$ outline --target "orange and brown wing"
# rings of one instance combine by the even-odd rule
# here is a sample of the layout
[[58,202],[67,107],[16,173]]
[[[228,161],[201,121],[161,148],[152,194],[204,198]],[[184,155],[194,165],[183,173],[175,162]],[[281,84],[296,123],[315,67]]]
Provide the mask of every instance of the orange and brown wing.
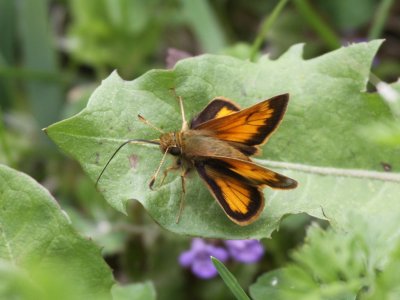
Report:
[[217,138],[228,142],[244,144],[248,146],[255,146],[265,143],[270,134],[276,129],[282,119],[287,107],[289,96],[288,94],[282,94],[254,105],[246,109],[217,118],[211,119],[203,123],[194,126],[193,129],[206,130],[210,132]]
[[220,170],[228,170],[246,179],[250,184],[262,187],[268,186],[274,189],[292,189],[297,187],[297,181],[294,180],[288,177],[256,164],[250,161],[241,160],[227,157],[217,156],[210,157],[200,157],[196,159],[203,161],[212,168]]
[[285,189],[289,189],[297,187],[297,181],[257,165],[251,162],[224,157],[199,157],[195,162],[195,166],[200,176],[205,182],[207,186],[227,215],[231,220],[240,225],[246,225],[254,222],[262,211],[264,206],[264,199],[262,189],[266,184],[272,188]]
[[194,128],[199,125],[212,119],[223,117],[236,112],[240,111],[240,108],[234,103],[228,99],[221,96],[219,96],[210,101],[210,103],[195,117],[194,117],[190,123],[190,128]]
[[232,221],[241,226],[249,224],[256,220],[259,215],[262,211],[264,206],[264,199],[263,194],[259,187],[251,184],[243,177],[227,169],[216,168],[206,162],[195,162],[195,166],[197,171],[214,197],[227,215]]

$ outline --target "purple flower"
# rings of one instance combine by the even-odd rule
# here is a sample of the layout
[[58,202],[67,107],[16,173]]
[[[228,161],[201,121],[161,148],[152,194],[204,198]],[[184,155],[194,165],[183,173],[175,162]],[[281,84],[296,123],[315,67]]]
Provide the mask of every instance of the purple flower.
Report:
[[227,247],[228,251],[232,258],[240,262],[247,263],[253,263],[259,261],[262,257],[264,253],[264,249],[262,244],[257,240],[228,240],[224,242]]
[[204,279],[208,279],[213,277],[217,275],[217,271],[214,266],[209,256],[213,256],[224,263],[228,258],[228,254],[224,248],[218,247],[211,244],[208,244],[203,240],[199,238],[192,239],[191,249],[182,253],[179,258],[179,263],[184,267],[190,267],[192,272],[198,277]]
[[166,63],[168,69],[172,69],[178,61],[189,57],[191,57],[193,56],[189,53],[188,52],[173,48],[168,48],[167,52]]

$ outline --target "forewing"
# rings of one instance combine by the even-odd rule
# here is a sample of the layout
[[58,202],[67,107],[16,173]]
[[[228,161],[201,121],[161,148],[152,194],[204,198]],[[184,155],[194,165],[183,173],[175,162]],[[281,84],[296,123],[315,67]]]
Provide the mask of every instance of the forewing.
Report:
[[244,144],[248,146],[253,146],[265,143],[270,134],[276,129],[282,119],[286,109],[289,97],[289,94],[282,94],[254,105],[246,109],[217,118],[211,119],[192,128],[207,130],[210,132],[217,138],[225,141]]
[[193,119],[190,124],[190,128],[193,128],[203,123],[212,119],[223,117],[236,112],[240,111],[240,108],[234,103],[230,100],[226,98],[220,96],[215,98],[195,117]]
[[216,168],[204,161],[205,162],[195,162],[195,166],[201,178],[203,179],[211,193],[223,209],[227,216],[234,222],[242,226],[254,222],[262,211],[264,206],[264,201],[263,194],[259,187],[254,185],[243,177],[235,173],[228,169]]

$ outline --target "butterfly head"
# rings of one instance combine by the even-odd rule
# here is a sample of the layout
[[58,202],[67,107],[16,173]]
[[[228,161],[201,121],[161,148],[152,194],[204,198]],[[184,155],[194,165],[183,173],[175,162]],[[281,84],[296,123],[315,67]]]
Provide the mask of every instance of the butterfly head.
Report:
[[166,133],[161,135],[160,138],[160,148],[163,153],[166,151],[171,154],[175,156],[181,155],[181,146],[179,142],[179,133],[172,132],[170,133]]

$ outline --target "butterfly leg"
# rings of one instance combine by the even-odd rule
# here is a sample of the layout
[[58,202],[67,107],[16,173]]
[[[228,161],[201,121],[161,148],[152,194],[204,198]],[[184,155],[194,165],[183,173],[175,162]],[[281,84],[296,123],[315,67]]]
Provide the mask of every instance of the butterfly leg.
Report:
[[181,181],[182,189],[181,194],[179,211],[176,218],[176,223],[179,223],[179,220],[181,215],[183,211],[184,205],[185,195],[186,191],[185,186],[185,178],[189,171],[190,171],[190,167],[186,169],[182,168],[181,177]]
[[179,169],[181,167],[181,163],[179,159],[174,163],[174,164],[163,171],[163,177],[161,181],[160,186],[162,186],[169,172],[172,171]]
[[168,154],[168,149],[170,148],[167,148],[164,153],[157,169],[153,176],[152,176],[150,181],[149,183],[149,187],[152,191],[153,190],[153,186],[159,173],[164,162],[167,154]]

